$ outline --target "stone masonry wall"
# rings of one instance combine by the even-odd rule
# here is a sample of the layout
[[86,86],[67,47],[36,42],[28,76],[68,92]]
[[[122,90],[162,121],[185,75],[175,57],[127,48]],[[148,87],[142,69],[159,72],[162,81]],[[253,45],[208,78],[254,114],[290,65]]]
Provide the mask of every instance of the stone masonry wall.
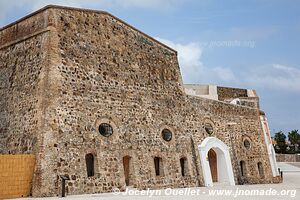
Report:
[[243,97],[247,97],[247,90],[245,89],[234,88],[222,87],[218,86],[217,89],[218,96],[219,100],[224,101],[222,100]]
[[277,162],[300,162],[300,154],[276,154],[276,158]]
[[[16,25],[0,31],[0,90],[0,142],[1,146],[0,153],[3,154],[31,153],[35,151],[35,145],[38,140],[38,129],[40,121],[41,111],[40,103],[41,103],[41,86],[43,70],[43,66],[46,55],[47,36],[47,32],[40,32],[39,34],[29,33],[29,30],[33,27],[32,20],[36,19],[40,19],[41,15],[39,15],[27,22],[22,22]],[[26,37],[23,33],[29,34],[31,37]]]
[[[50,27],[48,35],[50,39],[47,50],[47,84],[46,99],[43,118],[42,140],[40,152],[39,179],[34,182],[33,196],[49,196],[58,195],[60,188],[60,175],[69,176],[67,188],[69,194],[108,192],[115,187],[124,189],[125,182],[122,158],[128,154],[131,158],[131,185],[139,189],[152,188],[203,186],[204,182],[197,148],[204,138],[209,136],[204,129],[204,124],[211,123],[214,129],[213,135],[229,145],[236,183],[272,183],[272,175],[259,119],[259,110],[186,95],[183,90],[176,52],[150,38],[107,13],[55,7],[51,7],[46,10],[49,14]],[[91,152],[95,157],[95,175],[87,178],[85,156]],[[106,138],[98,133],[98,125],[103,122],[112,124],[114,132],[112,136]],[[163,164],[163,175],[155,177],[154,160],[155,156],[161,157]],[[164,127],[173,131],[173,139],[169,142],[164,141],[160,135]],[[187,157],[188,174],[183,177],[180,171],[180,158]],[[241,178],[239,163],[242,159],[246,162],[247,174],[246,178]],[[257,165],[261,161],[264,169],[264,178],[259,177]],[[242,144],[246,137],[252,144],[247,150]]]
[[51,133],[47,133],[49,123],[45,123],[47,117],[52,104],[51,100],[55,100],[55,86],[57,82],[54,76],[48,74],[53,73],[50,68],[51,63],[55,61],[55,55],[51,54],[53,46],[52,44],[57,36],[54,30],[51,31],[54,14],[51,14],[51,9],[45,9],[26,17],[19,21],[0,29],[0,95],[0,142],[1,146],[0,151],[1,154],[33,154],[37,157],[35,168],[33,184],[33,194],[46,194],[49,189],[47,185],[44,185],[44,180],[56,178],[56,173],[51,170],[53,163],[47,163],[48,160],[53,160],[50,155],[54,152],[49,153],[47,143],[51,138]]
[[[186,96],[181,89],[180,74],[176,53],[160,45],[112,17],[108,15],[81,11],[57,10],[57,26],[61,61],[58,65],[62,83],[60,104],[57,110],[59,120],[59,142],[53,145],[60,149],[57,170],[59,174],[68,174],[71,178],[68,187],[70,193],[110,191],[114,187],[120,187],[125,186],[122,163],[122,156],[129,155],[133,158],[134,168],[133,186],[139,188],[150,188],[193,186],[197,184],[203,185],[202,172],[199,166],[200,160],[192,158],[193,152],[206,136],[203,126],[206,120],[211,121],[215,126],[215,136],[219,138],[232,148],[232,155],[236,180],[238,183],[239,171],[239,160],[244,159],[248,164],[248,183],[271,182],[271,172],[267,158],[266,149],[263,142],[263,138],[258,116],[258,110],[225,104]],[[91,152],[97,156],[97,175],[92,178],[86,177],[84,156]],[[116,134],[108,139],[98,134],[98,125],[106,119],[115,126]],[[165,177],[155,177],[154,172],[153,159],[156,155],[163,158]],[[190,167],[190,177],[181,177],[179,170],[179,159],[183,156],[187,157]],[[160,133],[163,127],[168,127],[175,132],[174,141],[168,143],[162,140]],[[265,167],[266,179],[262,180],[258,177],[257,164],[260,160]],[[251,150],[245,150],[242,145],[244,137],[251,138]],[[229,122],[236,125],[227,126]],[[192,146],[191,138],[196,145]]]

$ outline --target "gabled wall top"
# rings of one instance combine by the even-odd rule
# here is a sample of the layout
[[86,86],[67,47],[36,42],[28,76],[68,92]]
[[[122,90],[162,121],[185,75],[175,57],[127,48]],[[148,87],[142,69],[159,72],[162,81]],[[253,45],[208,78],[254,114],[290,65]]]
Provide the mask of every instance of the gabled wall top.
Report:
[[14,40],[19,39],[27,34],[28,35],[35,31],[45,28],[52,25],[49,19],[49,14],[48,10],[53,9],[60,9],[77,11],[84,12],[88,12],[97,13],[101,14],[108,15],[136,31],[153,41],[159,44],[163,47],[177,54],[176,50],[173,49],[141,31],[132,26],[115,16],[105,11],[103,11],[88,9],[68,7],[55,5],[48,5],[28,15],[23,17],[20,19],[1,28],[0,29],[0,49],[4,45]]

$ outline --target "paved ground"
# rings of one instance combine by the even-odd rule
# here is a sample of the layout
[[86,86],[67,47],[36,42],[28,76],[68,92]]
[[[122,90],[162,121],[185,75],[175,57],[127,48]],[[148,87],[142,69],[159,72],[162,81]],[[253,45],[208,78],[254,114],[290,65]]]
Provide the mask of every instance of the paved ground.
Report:
[[280,171],[287,172],[300,172],[300,162],[288,163],[278,162],[278,167],[282,170]]
[[[203,199],[207,200],[222,199],[253,200],[257,199],[268,200],[287,199],[291,199],[300,200],[300,163],[295,164],[285,163],[278,163],[278,166],[284,171],[283,175],[284,179],[283,183],[279,184],[271,184],[249,185],[225,186],[221,185],[215,186],[210,188],[204,187],[181,189],[177,189],[171,190],[172,189],[160,190],[149,190],[139,191],[131,189],[127,192],[119,193],[116,191],[117,194],[109,193],[86,195],[66,196],[66,200],[70,199],[79,200],[84,199],[119,200],[166,200],[164,199],[180,200],[184,199],[191,200],[198,200]],[[43,200],[51,200],[58,199],[58,197],[51,198],[43,198]],[[25,198],[29,200],[34,200],[34,198]]]
[[288,164],[298,167],[300,170],[300,162],[290,162],[292,163],[288,163]]

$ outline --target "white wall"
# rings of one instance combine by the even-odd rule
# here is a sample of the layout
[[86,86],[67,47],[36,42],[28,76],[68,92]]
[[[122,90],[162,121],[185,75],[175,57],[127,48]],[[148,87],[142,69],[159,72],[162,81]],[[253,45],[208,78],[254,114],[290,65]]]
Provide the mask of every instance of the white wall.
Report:
[[268,151],[269,160],[271,165],[272,173],[273,177],[277,176],[279,175],[278,168],[276,160],[276,157],[274,148],[272,144],[272,142],[268,125],[268,123],[267,119],[265,115],[261,115],[260,118],[263,131],[265,143]]
[[218,182],[222,183],[226,183],[230,185],[235,185],[234,177],[233,172],[231,160],[228,146],[220,140],[214,137],[208,137],[203,140],[203,141],[198,147],[202,167],[205,186],[213,186],[213,182],[212,180],[208,157],[208,152],[211,148],[212,149],[216,152],[217,156],[217,162],[218,178]]
[[194,96],[197,96],[210,99],[217,100],[218,100],[217,87],[218,86],[212,85],[201,85],[188,84],[184,85],[184,86],[186,94]]

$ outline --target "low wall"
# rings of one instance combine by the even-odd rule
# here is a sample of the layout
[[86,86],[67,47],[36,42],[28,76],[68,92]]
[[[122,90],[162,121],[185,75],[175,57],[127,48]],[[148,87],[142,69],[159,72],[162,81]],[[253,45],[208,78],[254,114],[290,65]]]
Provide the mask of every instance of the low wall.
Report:
[[9,198],[24,197],[30,195],[31,186],[33,174],[35,163],[35,155],[0,155],[0,199]]
[[300,154],[276,154],[276,161],[279,162],[300,162]]

